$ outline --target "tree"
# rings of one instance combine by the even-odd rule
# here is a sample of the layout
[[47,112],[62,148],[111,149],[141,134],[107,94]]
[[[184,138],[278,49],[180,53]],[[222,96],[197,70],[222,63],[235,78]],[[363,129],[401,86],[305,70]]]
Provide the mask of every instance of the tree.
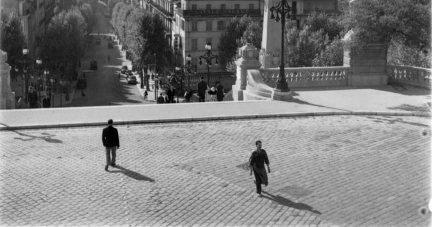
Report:
[[324,50],[320,53],[312,60],[312,64],[314,67],[335,66],[342,66],[343,64],[343,59],[344,49],[342,41],[339,39],[334,39],[331,43],[330,45],[326,45],[325,50]]
[[318,13],[319,12],[314,11],[307,17],[305,21],[305,25],[307,25],[311,27],[309,29],[313,32],[319,31],[319,30],[323,29],[323,33],[328,35],[329,39],[332,40],[336,37],[340,35],[340,33],[344,30],[343,25],[338,22],[341,21],[340,16],[330,16],[322,12]]
[[94,13],[91,5],[87,3],[83,3],[79,8],[79,10],[81,14],[84,18],[87,25],[86,30],[88,35],[89,34],[90,34],[95,23]]
[[[131,12],[133,11],[134,7],[130,5],[125,5],[124,8],[123,6],[119,12],[117,22],[117,27],[119,38],[123,44],[126,40],[126,32],[127,20]],[[126,47],[128,46],[126,45],[125,45]]]
[[321,51],[325,49],[325,41],[324,30],[322,29],[318,31],[312,31],[311,26],[307,25],[301,30],[297,29],[293,22],[287,24],[285,40],[286,60],[286,65],[290,67],[312,67],[312,62],[316,55],[320,55]]
[[233,18],[227,23],[225,31],[221,36],[219,46],[218,44],[219,54],[219,59],[221,64],[225,64],[231,60],[231,58],[235,56],[240,40],[248,25],[252,20],[250,17],[244,16],[240,18],[236,17]]
[[119,29],[118,31],[119,23],[119,15],[122,8],[126,6],[123,2],[120,2],[116,3],[113,9],[111,19],[111,23],[113,27],[114,28],[116,33],[119,34]]
[[11,14],[8,16],[2,15],[1,22],[2,31],[1,34],[1,49],[6,52],[7,52],[8,56],[7,63],[10,65],[15,65],[19,59],[23,56],[22,52],[23,48],[26,44],[26,40],[20,20],[16,14]]
[[109,14],[112,15],[114,11],[113,10],[116,4],[120,2],[120,0],[108,0],[108,4]]
[[432,57],[430,51],[425,53],[424,51],[404,45],[404,44],[397,41],[393,41],[390,45],[388,50],[387,59],[387,64],[398,65],[403,65],[420,67],[427,68],[431,68],[431,63]]
[[430,52],[431,44],[431,10],[431,0],[364,0],[360,1],[352,1],[350,7],[350,13],[344,15],[347,19],[347,27],[352,28],[354,32],[349,46],[355,54],[361,47],[370,43],[380,43],[389,45],[393,42],[400,43],[408,47],[422,51],[426,53]]

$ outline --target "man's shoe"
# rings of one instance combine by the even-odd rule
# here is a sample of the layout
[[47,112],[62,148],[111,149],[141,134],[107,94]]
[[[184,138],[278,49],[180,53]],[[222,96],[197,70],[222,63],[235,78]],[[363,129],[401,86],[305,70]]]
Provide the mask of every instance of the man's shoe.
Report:
[[108,166],[110,165],[106,165],[105,167],[105,171],[108,171]]
[[112,164],[110,165],[114,167],[117,165],[114,163]]

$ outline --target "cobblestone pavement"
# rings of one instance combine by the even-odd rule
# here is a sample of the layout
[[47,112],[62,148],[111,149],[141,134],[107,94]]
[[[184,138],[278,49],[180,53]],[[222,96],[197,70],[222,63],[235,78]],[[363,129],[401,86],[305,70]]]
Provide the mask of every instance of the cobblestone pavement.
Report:
[[[70,226],[94,225],[118,226],[290,226],[430,226],[430,213],[420,216],[419,209],[427,205],[430,198],[430,117],[342,116],[327,116],[234,121],[220,121],[177,124],[131,125],[118,126],[121,142],[118,152],[118,168],[110,168],[110,172],[104,171],[104,150],[101,143],[101,129],[97,127],[11,131],[1,131],[1,157],[0,226],[28,225],[33,226],[61,225]],[[265,192],[262,198],[256,196],[252,177],[244,165],[255,148],[254,141],[261,139],[270,159],[269,186],[263,188]]]

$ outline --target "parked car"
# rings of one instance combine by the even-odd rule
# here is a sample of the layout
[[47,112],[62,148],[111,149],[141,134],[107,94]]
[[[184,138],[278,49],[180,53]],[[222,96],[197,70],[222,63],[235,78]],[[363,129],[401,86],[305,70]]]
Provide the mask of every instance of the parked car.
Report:
[[90,70],[97,70],[97,63],[94,59],[93,61],[90,61]]
[[127,78],[131,76],[133,76],[133,74],[131,70],[127,70],[126,72],[126,76]]
[[128,67],[126,66],[122,66],[121,70],[121,74],[125,74],[128,69]]
[[127,82],[130,84],[136,84],[137,83],[137,79],[136,76],[130,75],[127,77]]

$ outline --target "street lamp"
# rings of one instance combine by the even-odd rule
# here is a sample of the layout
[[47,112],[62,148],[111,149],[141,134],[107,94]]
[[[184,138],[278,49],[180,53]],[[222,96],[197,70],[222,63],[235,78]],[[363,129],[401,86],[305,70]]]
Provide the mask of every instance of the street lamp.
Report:
[[40,93],[41,88],[40,85],[41,87],[40,79],[41,81],[41,76],[39,75],[43,72],[40,69],[41,64],[42,66],[42,61],[41,59],[37,59],[36,62],[36,63],[38,66],[38,70],[37,85],[39,95],[39,99],[41,98]]
[[211,67],[212,63],[211,61],[212,59],[216,59],[215,65],[217,66],[218,64],[218,57],[217,55],[213,55],[211,51],[211,44],[208,40],[206,47],[205,45],[205,49],[208,51],[205,54],[199,57],[200,61],[199,64],[202,65],[202,63],[201,59],[204,59],[206,61],[208,72],[208,83],[206,84],[209,84],[209,78],[210,74],[209,71]]
[[[280,0],[277,6],[270,7],[271,15],[270,19],[274,19],[278,23],[280,19],[281,21],[282,28],[281,43],[281,57],[280,72],[278,80],[276,86],[276,90],[280,92],[286,92],[290,91],[288,84],[285,77],[284,68],[284,48],[285,18],[289,19],[296,20],[296,9],[294,6],[292,7],[289,6],[287,1],[285,0]],[[276,12],[276,18],[273,13],[273,12]],[[291,17],[290,13],[291,11],[292,15]]]
[[197,66],[191,63],[191,59],[192,59],[190,54],[189,53],[186,57],[186,64],[183,66],[178,66],[175,68],[177,72],[181,74],[183,79],[184,75],[185,77],[185,72],[187,72],[188,73],[187,78],[187,90],[189,90],[190,82],[190,75],[192,74],[191,69],[195,68],[194,74],[195,73],[196,75],[197,67]]
[[[24,55],[24,59],[23,60],[19,60],[18,62],[23,64],[22,71],[23,71],[23,75],[22,77],[24,80],[24,87],[22,87],[23,91],[22,94],[23,96],[25,91],[25,96],[24,100],[27,100],[28,94],[28,80],[27,75],[28,67],[29,63],[27,53],[28,55],[29,51],[25,46],[22,51],[23,55]],[[15,70],[18,74],[19,69],[16,65],[15,68]]]

